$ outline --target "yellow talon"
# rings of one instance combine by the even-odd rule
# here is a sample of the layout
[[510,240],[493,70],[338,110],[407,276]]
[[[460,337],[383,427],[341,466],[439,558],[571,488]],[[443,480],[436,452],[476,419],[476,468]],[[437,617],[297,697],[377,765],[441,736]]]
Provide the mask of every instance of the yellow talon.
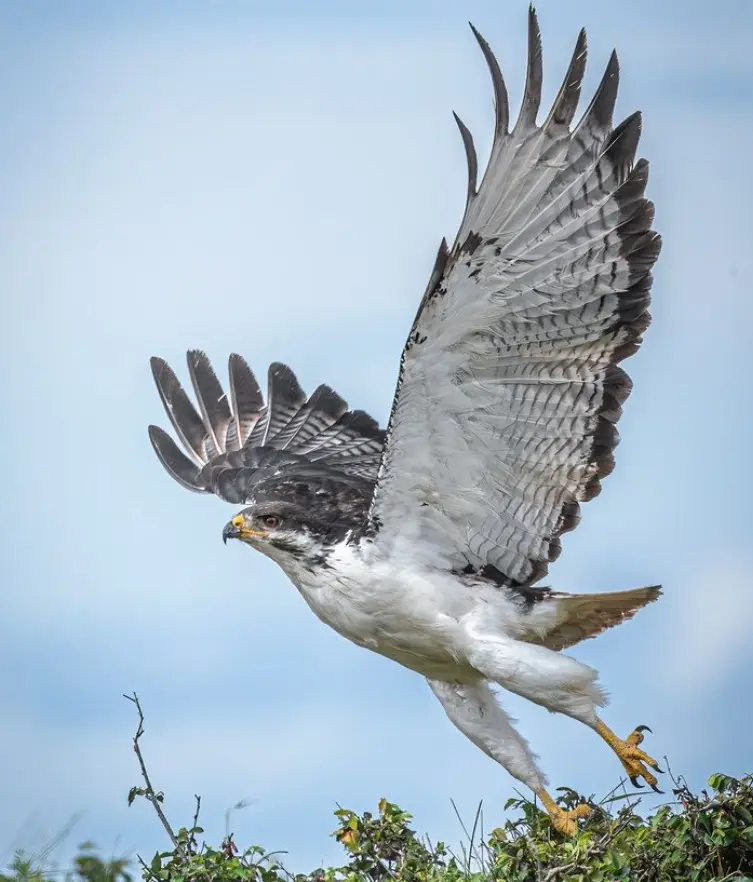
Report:
[[639,746],[644,740],[643,730],[651,731],[645,726],[639,726],[625,739],[619,739],[603,721],[597,718],[596,731],[605,740],[618,756],[633,786],[639,788],[644,786],[638,782],[641,777],[655,792],[663,793],[657,786],[658,782],[656,777],[649,769],[662,773],[657,761],[642,750]]
[[577,819],[590,817],[593,812],[592,808],[584,803],[580,804],[573,809],[569,810],[564,809],[556,803],[546,790],[541,790],[536,792],[550,818],[553,828],[562,835],[572,837],[576,835],[578,831]]

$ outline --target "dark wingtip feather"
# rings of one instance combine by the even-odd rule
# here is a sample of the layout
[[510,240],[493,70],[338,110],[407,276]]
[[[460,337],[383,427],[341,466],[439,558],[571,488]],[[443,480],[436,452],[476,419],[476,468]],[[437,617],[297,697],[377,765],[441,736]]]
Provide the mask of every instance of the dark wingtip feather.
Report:
[[180,449],[171,437],[159,427],[154,425],[149,425],[148,430],[149,438],[154,450],[163,466],[172,477],[185,488],[195,492],[210,492],[205,488],[197,482],[200,470]]
[[509,100],[506,85],[498,62],[488,43],[470,21],[470,27],[480,47],[488,66],[492,81],[494,93],[495,115],[495,130],[494,137],[495,143],[508,132],[509,120]]
[[477,189],[478,161],[474,143],[472,135],[470,131],[457,114],[453,110],[453,116],[460,132],[466,154],[467,164],[467,193],[466,206],[470,203],[471,199],[476,195]]
[[362,410],[354,410],[346,413],[339,420],[338,425],[342,427],[347,427],[355,431],[362,437],[382,441],[386,434],[385,430],[381,429],[378,422],[369,414]]
[[642,116],[640,111],[636,111],[625,119],[612,131],[604,148],[603,155],[609,158],[616,168],[620,183],[626,181],[633,170],[633,164],[642,132]]
[[545,128],[553,123],[558,125],[569,126],[574,116],[580,97],[582,83],[586,68],[587,54],[587,41],[585,29],[581,29],[579,33],[569,66],[558,94],[554,102],[546,123]]
[[306,397],[294,373],[286,364],[279,362],[274,362],[269,365],[268,376],[267,416],[261,444],[266,444],[286,426],[306,401]]
[[305,400],[306,396],[301,387],[294,372],[285,364],[281,362],[273,362],[269,365],[268,374],[269,392],[268,399],[269,405],[271,408],[273,394],[284,397],[287,400]]
[[259,385],[253,372],[243,357],[236,353],[232,353],[228,360],[228,372],[232,411],[235,417],[236,429],[236,436],[234,441],[239,449],[243,446],[257,422],[264,407],[264,400]]
[[594,125],[599,129],[607,131],[611,128],[619,84],[620,69],[617,53],[613,49],[601,80],[593,97],[576,128],[576,132],[584,126]]
[[174,378],[175,376],[167,361],[157,356],[152,356],[150,359],[150,367],[155,383],[160,386],[164,374],[170,374]]
[[314,391],[309,398],[307,404],[312,410],[314,409],[329,417],[334,421],[340,418],[348,409],[348,402],[331,387],[326,384],[320,384]]
[[150,359],[152,375],[166,413],[174,429],[190,455],[198,466],[204,462],[204,451],[205,429],[203,421],[188,397],[173,370],[164,359],[155,356]]
[[542,46],[541,35],[536,12],[534,6],[530,4],[528,18],[528,55],[527,72],[523,100],[520,113],[515,128],[529,129],[535,127],[541,100],[541,93],[543,77],[542,66]]
[[204,351],[196,349],[187,351],[187,361],[189,374],[200,409],[207,434],[217,451],[221,453],[225,451],[228,428],[232,417],[228,400],[208,357]]

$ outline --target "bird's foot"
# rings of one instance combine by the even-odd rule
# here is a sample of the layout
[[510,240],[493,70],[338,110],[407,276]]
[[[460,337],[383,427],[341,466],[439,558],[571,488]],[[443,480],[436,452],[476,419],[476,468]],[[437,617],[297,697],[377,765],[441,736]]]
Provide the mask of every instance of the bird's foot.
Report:
[[564,809],[555,802],[545,789],[536,793],[549,816],[554,829],[563,836],[574,837],[578,831],[577,819],[590,817],[593,812],[592,808],[583,802],[570,810]]
[[598,719],[596,730],[615,752],[620,760],[633,786],[640,789],[643,785],[638,780],[642,778],[656,793],[664,793],[658,787],[658,780],[649,768],[659,773],[663,773],[656,760],[643,751],[639,746],[644,740],[643,731],[652,731],[646,726],[639,726],[625,739],[618,738],[602,721]]

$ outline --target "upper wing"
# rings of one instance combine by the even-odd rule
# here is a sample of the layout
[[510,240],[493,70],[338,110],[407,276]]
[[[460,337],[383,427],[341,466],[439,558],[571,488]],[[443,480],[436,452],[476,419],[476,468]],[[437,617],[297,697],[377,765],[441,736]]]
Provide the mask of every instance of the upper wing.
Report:
[[151,358],[152,372],[167,415],[186,452],[182,451],[169,435],[157,426],[149,426],[150,440],[163,466],[185,488],[199,492],[213,492],[232,503],[242,502],[249,479],[259,467],[281,464],[293,457],[327,465],[353,476],[374,480],[384,444],[384,433],[370,416],[362,411],[350,411],[345,401],[328,386],[320,385],[309,398],[305,395],[292,371],[284,364],[272,363],[268,376],[268,398],[266,403],[252,371],[239,355],[232,354],[229,359],[229,397],[223,390],[206,355],[195,349],[187,354],[189,373],[199,407],[197,411],[169,365],[160,358]]
[[621,406],[631,390],[630,378],[616,364],[636,351],[649,321],[650,271],[660,251],[660,237],[650,229],[655,209],[643,196],[649,167],[643,159],[633,164],[642,122],[637,112],[613,129],[612,118],[618,84],[618,61],[613,52],[596,93],[579,123],[571,130],[585,67],[587,39],[581,30],[564,82],[544,123],[537,125],[542,79],[541,44],[536,14],[529,9],[528,69],[522,108],[512,131],[508,132],[508,97],[498,64],[485,40],[473,29],[492,74],[497,120],[490,160],[479,189],[476,185],[477,162],[471,134],[458,119],[468,159],[468,193],[465,213],[452,251],[444,242],[403,353],[399,378],[367,529],[377,542],[390,543],[401,535],[420,540],[414,553],[430,544],[432,557],[442,553],[448,566],[484,572],[501,583],[527,586],[538,580],[560,551],[559,535],[578,524],[580,503],[599,493],[600,479],[612,472]]

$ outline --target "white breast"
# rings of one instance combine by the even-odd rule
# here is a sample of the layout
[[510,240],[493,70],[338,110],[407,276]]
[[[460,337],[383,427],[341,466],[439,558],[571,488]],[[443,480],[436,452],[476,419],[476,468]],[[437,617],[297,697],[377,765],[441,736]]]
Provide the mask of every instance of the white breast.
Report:
[[337,547],[329,558],[327,567],[314,572],[304,567],[285,567],[287,573],[313,611],[321,620],[348,639],[430,677],[463,679],[467,668],[463,652],[465,628],[469,618],[490,615],[498,621],[497,628],[507,619],[520,617],[517,610],[497,588],[481,586],[469,587],[451,573],[417,566],[409,548],[394,550],[388,559],[375,557],[369,545],[343,545]]

